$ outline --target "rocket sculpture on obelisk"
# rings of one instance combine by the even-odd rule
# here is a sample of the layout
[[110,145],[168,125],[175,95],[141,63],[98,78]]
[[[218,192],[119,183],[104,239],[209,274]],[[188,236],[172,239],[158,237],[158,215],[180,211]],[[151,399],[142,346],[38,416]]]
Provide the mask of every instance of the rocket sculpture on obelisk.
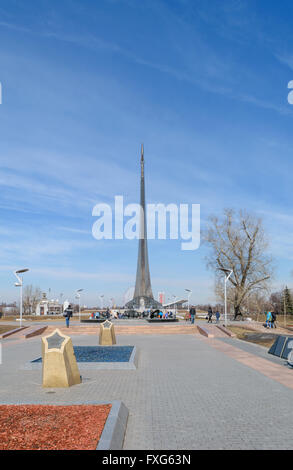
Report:
[[157,308],[162,307],[160,303],[154,300],[152,291],[149,268],[147,241],[147,228],[145,200],[145,190],[144,167],[144,147],[142,143],[141,148],[141,158],[140,162],[141,168],[140,191],[140,204],[141,208],[140,213],[140,232],[137,267],[135,290],[133,300],[127,303],[125,307],[132,308]]

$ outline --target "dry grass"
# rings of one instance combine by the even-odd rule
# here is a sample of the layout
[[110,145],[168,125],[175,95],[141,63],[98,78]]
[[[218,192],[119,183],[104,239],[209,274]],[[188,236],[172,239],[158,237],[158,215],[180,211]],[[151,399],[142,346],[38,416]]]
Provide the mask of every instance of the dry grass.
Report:
[[[60,321],[65,322],[65,318],[62,316],[46,315],[42,316],[28,315],[24,315],[22,320],[33,321]],[[4,322],[11,321],[16,321],[17,318],[19,318],[19,315],[15,316],[9,315],[11,316],[4,316],[0,319],[0,323],[4,321]],[[78,321],[78,316],[74,316],[76,317],[71,317],[71,321]]]
[[[286,325],[287,327],[291,325],[292,328],[293,326],[293,315],[286,315],[286,317],[283,315],[277,315],[277,317],[276,322],[278,326],[283,327]],[[261,314],[259,315],[247,315],[255,321],[262,322],[260,323],[265,323],[266,319],[266,315],[265,314]]]
[[250,329],[246,329],[245,327],[229,326],[228,329],[235,334],[236,334],[237,338],[241,340],[253,343],[270,348],[278,335],[272,333],[272,334],[258,332],[256,331],[254,332]]
[[7,325],[0,325],[0,335],[7,332],[8,331],[10,331],[16,328],[15,326]]

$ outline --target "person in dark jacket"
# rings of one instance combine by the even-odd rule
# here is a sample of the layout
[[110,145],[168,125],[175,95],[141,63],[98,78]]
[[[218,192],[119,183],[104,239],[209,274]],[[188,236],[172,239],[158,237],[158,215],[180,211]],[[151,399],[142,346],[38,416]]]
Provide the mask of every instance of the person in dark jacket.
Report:
[[276,312],[272,312],[271,324],[272,328],[276,328],[276,318],[277,320]]
[[190,318],[191,324],[194,324],[196,314],[196,310],[194,306],[193,305],[190,309],[189,314],[190,312]]
[[212,320],[213,312],[211,307],[209,307],[208,310],[208,323],[212,323]]
[[73,315],[73,311],[71,306],[70,303],[64,312],[64,316],[66,321],[66,327],[69,328],[70,319]]

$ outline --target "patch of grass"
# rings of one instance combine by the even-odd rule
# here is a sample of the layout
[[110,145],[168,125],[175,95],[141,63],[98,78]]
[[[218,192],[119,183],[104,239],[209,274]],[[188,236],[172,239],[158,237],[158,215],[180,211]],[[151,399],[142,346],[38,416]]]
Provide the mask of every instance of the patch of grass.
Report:
[[[33,321],[61,321],[65,322],[65,318],[62,316],[46,315],[40,316],[28,315],[24,315],[22,320]],[[15,316],[4,316],[0,319],[0,323],[2,321],[16,321],[17,318],[19,318],[19,315]],[[74,321],[78,320],[78,316],[76,316],[71,318],[71,322],[72,320]]]
[[[286,317],[284,315],[280,314],[278,314],[276,320],[276,325],[280,327],[289,326],[293,327],[293,315],[287,314]],[[266,319],[266,315],[264,314],[258,314],[260,315],[253,314],[249,314],[244,316],[244,320],[247,317],[249,317],[253,319],[253,320],[261,323],[265,323]]]
[[270,348],[275,341],[278,335],[269,333],[254,332],[250,330],[245,328],[246,327],[229,326],[229,330],[235,334],[236,334],[237,338],[241,340],[257,344]]
[[7,332],[8,331],[12,330],[16,328],[15,326],[7,325],[3,325],[1,326],[0,327],[0,335]]

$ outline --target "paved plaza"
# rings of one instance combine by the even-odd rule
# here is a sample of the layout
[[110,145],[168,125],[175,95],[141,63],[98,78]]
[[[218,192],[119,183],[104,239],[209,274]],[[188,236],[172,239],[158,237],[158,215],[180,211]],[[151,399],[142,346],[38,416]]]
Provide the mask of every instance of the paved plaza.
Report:
[[[124,445],[124,449],[292,449],[293,419],[293,370],[286,368],[284,360],[268,356],[263,347],[242,342],[236,339],[220,337],[210,340],[197,334],[130,334],[117,336],[119,345],[135,345],[138,351],[138,368],[134,370],[82,370],[83,383],[67,389],[41,389],[41,370],[22,370],[26,363],[40,356],[42,340],[38,337],[27,340],[13,339],[3,341],[0,392],[0,403],[21,403],[68,404],[122,400],[130,411]],[[98,338],[93,335],[72,335],[73,345],[98,345]],[[253,357],[256,364],[267,365],[266,375],[253,366]],[[285,381],[270,373],[270,365],[278,370],[281,378],[284,373]]]

